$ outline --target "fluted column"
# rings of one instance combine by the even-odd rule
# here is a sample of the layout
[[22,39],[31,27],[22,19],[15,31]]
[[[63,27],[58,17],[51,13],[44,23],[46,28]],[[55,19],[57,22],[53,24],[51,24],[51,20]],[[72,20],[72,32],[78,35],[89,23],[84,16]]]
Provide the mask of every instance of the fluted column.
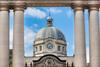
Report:
[[86,67],[86,53],[85,40],[85,29],[84,16],[84,12],[82,7],[81,6],[79,7],[75,7],[75,24],[74,22],[75,26],[75,29],[74,27],[75,31],[75,58],[74,63],[75,61],[75,67]]
[[14,37],[13,35],[14,39],[12,40],[14,40],[13,53],[13,67],[24,67],[24,6],[20,5],[16,5],[18,6],[15,6],[14,15]]
[[90,28],[90,67],[100,67],[100,50],[99,37],[99,11],[97,7],[90,7],[90,24],[89,22]]
[[1,6],[0,9],[0,67],[8,67],[9,65],[9,20],[8,15],[9,17],[8,12],[8,6],[6,5],[2,5],[4,6],[0,5]]

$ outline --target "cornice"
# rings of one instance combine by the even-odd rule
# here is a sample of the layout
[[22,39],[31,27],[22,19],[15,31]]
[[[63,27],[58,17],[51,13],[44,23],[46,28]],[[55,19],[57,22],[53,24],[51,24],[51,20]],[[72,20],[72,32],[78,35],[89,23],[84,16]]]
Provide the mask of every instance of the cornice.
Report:
[[14,4],[14,6],[12,6],[15,12],[16,11],[24,11],[26,7],[26,3],[21,1],[16,1]]
[[[56,1],[52,0],[35,0],[29,1],[31,0],[27,1],[24,0],[20,1],[22,0],[19,0],[15,1],[0,1],[0,5],[6,7],[4,6],[9,7],[9,9],[19,10],[23,10],[27,7],[39,7],[37,6],[42,7],[42,6],[49,7],[53,7],[51,6],[56,7],[60,7],[58,6],[63,7],[72,7],[73,8],[78,7],[83,7],[85,9],[86,8],[90,8],[91,6],[95,6],[99,8],[100,6],[100,1],[78,1],[64,0],[54,0]],[[3,8],[2,8],[2,9],[6,10]],[[77,9],[80,10],[79,8]]]
[[1,3],[0,6],[0,11],[8,11],[9,9],[9,5],[6,3]]

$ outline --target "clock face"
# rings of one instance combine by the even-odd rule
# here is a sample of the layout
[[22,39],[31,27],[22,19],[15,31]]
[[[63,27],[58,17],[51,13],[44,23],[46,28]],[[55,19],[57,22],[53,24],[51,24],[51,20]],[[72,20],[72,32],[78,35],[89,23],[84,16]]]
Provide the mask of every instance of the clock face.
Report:
[[48,49],[52,49],[53,47],[53,46],[50,42],[47,46]]

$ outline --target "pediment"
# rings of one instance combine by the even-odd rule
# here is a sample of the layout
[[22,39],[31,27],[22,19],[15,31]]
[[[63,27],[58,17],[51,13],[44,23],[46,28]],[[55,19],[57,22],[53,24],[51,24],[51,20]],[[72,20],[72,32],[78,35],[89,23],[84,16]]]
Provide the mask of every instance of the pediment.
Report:
[[66,67],[66,61],[64,60],[62,60],[57,57],[53,55],[46,55],[42,57],[38,60],[33,60],[34,67]]

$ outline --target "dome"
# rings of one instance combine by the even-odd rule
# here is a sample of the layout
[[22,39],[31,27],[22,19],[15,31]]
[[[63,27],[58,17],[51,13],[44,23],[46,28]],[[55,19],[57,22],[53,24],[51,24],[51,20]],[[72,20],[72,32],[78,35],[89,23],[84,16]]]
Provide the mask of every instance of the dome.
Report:
[[43,40],[49,38],[50,38],[58,40],[66,41],[64,36],[62,32],[61,31],[54,27],[44,27],[46,28],[42,28],[36,35],[35,40]]
[[34,45],[33,45],[35,49],[34,52],[34,56],[43,56],[49,54],[55,55],[58,56],[66,56],[66,41],[64,36],[62,32],[58,29],[54,27],[53,26],[52,21],[53,19],[52,18],[48,18],[47,22],[47,26],[43,28],[36,34],[35,38]]

